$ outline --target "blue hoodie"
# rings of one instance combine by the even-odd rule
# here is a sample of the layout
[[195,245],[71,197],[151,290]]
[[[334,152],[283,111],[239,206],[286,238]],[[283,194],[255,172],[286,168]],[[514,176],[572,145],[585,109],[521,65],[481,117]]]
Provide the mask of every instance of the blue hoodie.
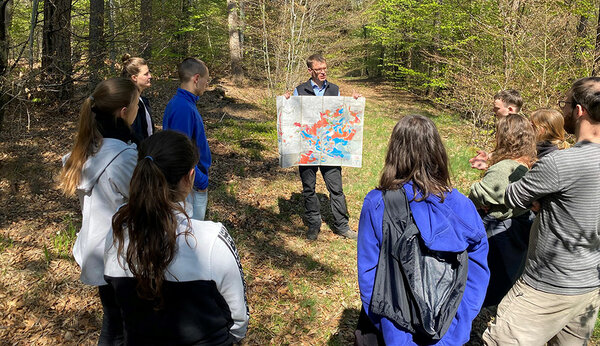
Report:
[[[420,202],[412,201],[414,196],[412,184],[408,183],[404,186],[414,218],[426,246],[431,250],[442,251],[461,252],[466,249],[469,257],[467,283],[458,311],[447,332],[435,345],[462,345],[469,340],[472,321],[480,310],[485,296],[490,274],[487,264],[488,245],[486,233],[480,217],[471,201],[455,189],[448,193],[442,204],[439,197],[431,195],[425,200]],[[382,332],[387,345],[416,345],[412,338],[412,334],[396,325],[390,320],[371,313],[369,309],[381,244],[384,207],[383,196],[381,190],[371,190],[365,198],[360,217],[357,248],[358,278],[362,303],[366,313],[374,324]]]
[[163,122],[163,129],[168,130],[175,130],[186,134],[196,145],[198,149],[200,158],[198,163],[195,168],[195,176],[194,187],[200,190],[205,190],[208,186],[208,171],[211,164],[211,155],[205,132],[203,121],[196,106],[199,97],[184,89],[178,88],[177,92],[167,105],[164,113]]

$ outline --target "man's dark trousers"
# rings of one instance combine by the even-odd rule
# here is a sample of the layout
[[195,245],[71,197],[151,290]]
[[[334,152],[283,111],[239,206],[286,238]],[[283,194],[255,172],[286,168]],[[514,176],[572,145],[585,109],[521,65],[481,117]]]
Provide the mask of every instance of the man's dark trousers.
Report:
[[341,167],[337,166],[299,166],[299,171],[302,181],[305,212],[305,217],[309,230],[320,229],[321,224],[320,203],[315,191],[317,169],[320,170],[327,188],[329,192],[331,208],[334,220],[334,233],[343,233],[349,229],[348,222],[349,219],[345,197],[343,192],[341,172]]

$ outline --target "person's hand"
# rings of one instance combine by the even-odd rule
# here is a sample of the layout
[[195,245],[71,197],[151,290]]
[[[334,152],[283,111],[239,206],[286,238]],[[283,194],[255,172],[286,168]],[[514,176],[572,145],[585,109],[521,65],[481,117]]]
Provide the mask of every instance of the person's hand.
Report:
[[292,92],[288,90],[289,91],[287,91],[282,95],[287,99],[288,99],[292,96]]
[[354,99],[358,99],[358,98],[362,97],[362,95],[354,90],[353,89],[352,96]]
[[532,204],[531,208],[530,208],[534,213],[538,213],[541,209],[541,204],[537,201],[533,201]]
[[489,154],[483,150],[479,150],[477,155],[469,160],[469,164],[470,163],[472,168],[481,170],[485,170],[488,168],[487,161],[489,158]]

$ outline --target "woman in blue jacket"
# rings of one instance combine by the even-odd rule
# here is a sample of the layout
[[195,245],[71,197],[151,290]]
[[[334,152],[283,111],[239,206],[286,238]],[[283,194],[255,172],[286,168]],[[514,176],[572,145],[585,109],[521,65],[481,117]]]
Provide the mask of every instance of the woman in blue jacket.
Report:
[[484,227],[475,207],[471,201],[455,189],[451,187],[447,155],[436,127],[430,119],[416,114],[401,119],[393,129],[380,181],[379,187],[369,192],[365,198],[359,222],[357,253],[359,286],[364,313],[377,329],[380,338],[388,345],[416,345],[412,334],[386,318],[374,314],[369,310],[382,240],[382,226],[384,211],[383,191],[404,187],[414,219],[426,247],[435,251],[461,252],[467,249],[468,257],[468,271],[466,285],[461,302],[448,330],[436,344],[441,345],[460,345],[466,343],[469,339],[472,321],[479,312],[484,299],[489,279],[489,271],[487,265],[488,244]]

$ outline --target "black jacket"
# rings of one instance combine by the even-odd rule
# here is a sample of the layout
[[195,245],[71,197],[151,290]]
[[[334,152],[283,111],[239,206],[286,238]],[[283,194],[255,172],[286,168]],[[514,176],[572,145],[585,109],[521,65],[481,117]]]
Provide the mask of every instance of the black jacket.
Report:
[[[315,96],[315,94],[311,82],[310,84],[310,79],[304,83],[301,84],[296,87],[299,96],[301,96],[310,95]],[[324,94],[324,96],[338,96],[339,94],[339,87],[333,83],[327,82],[326,88]]]
[[146,115],[146,108],[151,116],[149,101],[146,97],[141,97],[141,99],[138,103],[139,108],[135,119],[131,126],[132,129],[139,141],[145,139],[151,135],[155,130],[154,124],[152,119],[150,115],[152,133],[148,133],[148,125]]

